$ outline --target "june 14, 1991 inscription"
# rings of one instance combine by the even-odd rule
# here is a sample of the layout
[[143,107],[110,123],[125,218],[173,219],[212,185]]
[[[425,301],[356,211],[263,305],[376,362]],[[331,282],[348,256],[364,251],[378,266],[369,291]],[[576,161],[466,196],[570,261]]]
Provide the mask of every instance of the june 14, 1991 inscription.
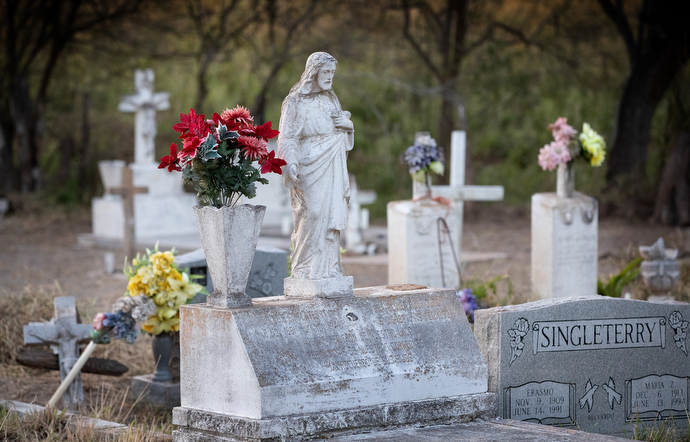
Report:
[[658,347],[665,348],[665,329],[666,319],[662,317],[640,317],[635,318],[598,319],[586,320],[551,321],[543,321],[535,322],[532,326],[533,335],[532,350],[535,355],[540,352],[610,349],[617,348],[650,347]]
[[546,381],[542,382],[532,382],[519,386],[506,388],[504,395],[504,416],[509,419],[526,420],[534,420],[542,424],[555,425],[572,425],[575,419],[574,413],[575,403],[574,384]]

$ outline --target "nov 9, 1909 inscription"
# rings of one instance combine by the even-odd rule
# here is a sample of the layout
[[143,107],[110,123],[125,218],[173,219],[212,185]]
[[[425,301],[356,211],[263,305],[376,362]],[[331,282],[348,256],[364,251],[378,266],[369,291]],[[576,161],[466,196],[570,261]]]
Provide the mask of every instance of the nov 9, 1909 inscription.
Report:
[[657,303],[601,297],[585,297],[547,300],[520,305],[476,311],[475,334],[489,366],[489,390],[499,394],[499,412],[501,417],[576,428],[592,432],[615,434],[630,433],[636,424],[648,425],[669,419],[679,426],[688,426],[690,366],[686,343],[690,305],[683,303]]

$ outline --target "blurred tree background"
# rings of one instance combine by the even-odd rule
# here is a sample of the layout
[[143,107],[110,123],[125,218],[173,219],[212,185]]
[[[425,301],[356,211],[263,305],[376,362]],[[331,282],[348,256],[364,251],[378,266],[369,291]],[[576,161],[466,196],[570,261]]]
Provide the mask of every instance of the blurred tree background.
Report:
[[57,202],[88,205],[91,197],[102,193],[96,162],[107,159],[133,160],[133,116],[116,111],[121,95],[134,93],[134,69],[154,68],[156,90],[171,92],[171,110],[158,113],[157,155],[164,156],[177,135],[170,127],[191,107],[207,115],[242,103],[261,121],[279,122],[281,101],[299,77],[309,53],[329,51],[339,62],[334,88],[355,122],[355,147],[347,161],[361,188],[377,190],[379,197],[371,215],[383,220],[387,200],[410,198],[411,182],[400,156],[419,131],[429,131],[447,150],[451,129],[468,130],[468,179],[476,184],[502,184],[506,190],[506,205],[526,208],[534,192],[554,191],[556,174],[537,167],[537,150],[552,139],[545,127],[563,115],[578,131],[586,121],[607,139],[607,160],[601,168],[576,164],[576,189],[599,198],[603,213],[654,218],[661,222],[690,224],[690,138],[686,135],[690,128],[690,26],[682,26],[690,10],[689,1],[673,0],[225,0],[0,0],[0,196],[40,191]]

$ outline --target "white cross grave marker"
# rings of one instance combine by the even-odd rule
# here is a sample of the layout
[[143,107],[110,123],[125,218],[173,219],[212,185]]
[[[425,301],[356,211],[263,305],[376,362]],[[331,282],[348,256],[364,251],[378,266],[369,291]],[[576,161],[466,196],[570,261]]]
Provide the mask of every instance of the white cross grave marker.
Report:
[[157,133],[156,120],[156,110],[166,110],[170,108],[169,93],[165,92],[153,93],[154,73],[152,69],[135,70],[135,84],[136,94],[123,96],[117,110],[123,112],[135,112],[135,164],[148,164],[156,162],[154,141]]
[[462,234],[462,226],[464,205],[464,201],[501,201],[504,197],[504,187],[496,185],[492,186],[478,185],[465,185],[466,137],[466,131],[453,131],[451,137],[450,174],[450,186],[432,186],[432,197],[440,196],[448,199],[454,202],[453,206],[457,215],[458,223],[457,231],[452,239],[458,260],[461,261]]
[[[49,322],[34,322],[24,326],[24,344],[32,345],[50,344],[53,352],[59,354],[59,362],[61,379],[63,381],[76,362],[79,356],[79,344],[88,342],[90,334],[93,330],[92,324],[78,324],[76,320],[77,313],[73,297],[54,297],[54,304],[55,317]],[[63,397],[64,404],[72,408],[84,400],[81,377],[77,376]]]
[[[465,152],[465,131],[453,131],[451,142],[450,186],[432,186],[431,196],[435,198],[440,196],[452,201],[451,206],[425,198],[410,200],[389,202],[387,206],[388,246],[388,284],[414,283],[432,287],[458,287],[460,280],[459,268],[455,264],[454,259],[461,260],[463,205],[465,200],[484,201],[495,201],[503,199],[504,191],[502,186],[464,186]],[[439,219],[444,220],[450,233],[446,237]],[[453,249],[449,248],[448,239],[452,240]]]

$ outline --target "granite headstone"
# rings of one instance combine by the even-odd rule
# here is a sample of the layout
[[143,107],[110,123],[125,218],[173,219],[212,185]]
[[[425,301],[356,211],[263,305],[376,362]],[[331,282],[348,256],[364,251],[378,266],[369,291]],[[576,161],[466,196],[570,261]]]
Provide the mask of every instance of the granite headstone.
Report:
[[[269,296],[283,295],[283,282],[287,275],[287,264],[288,254],[286,250],[268,246],[257,246],[254,256],[246,289],[246,293],[253,298]],[[192,252],[175,257],[175,263],[182,268],[188,268],[191,274],[203,276],[195,281],[204,286],[209,293],[213,292],[213,284],[209,274],[203,249],[198,249]],[[205,302],[205,295],[197,295],[192,303]]]
[[613,434],[631,434],[636,423],[647,425],[674,418],[676,425],[687,426],[690,374],[690,367],[686,339],[690,304],[671,302],[651,302],[595,296],[546,300],[519,305],[475,311],[475,334],[489,366],[489,391],[499,393],[499,417],[581,429],[585,431]]

